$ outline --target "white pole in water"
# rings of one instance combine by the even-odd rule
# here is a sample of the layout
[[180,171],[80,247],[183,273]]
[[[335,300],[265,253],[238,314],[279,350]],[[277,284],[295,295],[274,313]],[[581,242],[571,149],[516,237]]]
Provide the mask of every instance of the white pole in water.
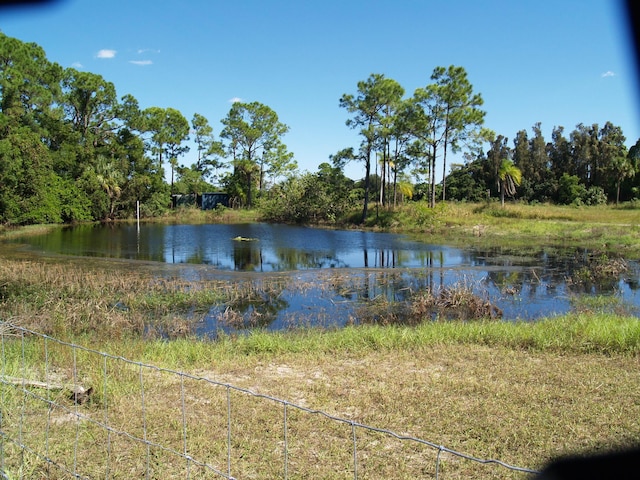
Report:
[[140,252],[140,214],[139,201],[136,201],[136,208],[137,228],[137,249],[138,255]]

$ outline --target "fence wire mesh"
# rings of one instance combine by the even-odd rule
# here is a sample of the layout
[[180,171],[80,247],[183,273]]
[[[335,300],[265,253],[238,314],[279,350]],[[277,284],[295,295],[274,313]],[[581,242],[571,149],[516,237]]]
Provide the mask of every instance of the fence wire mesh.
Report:
[[199,479],[204,478],[351,478],[355,479],[390,478],[527,478],[538,472],[492,459],[481,459],[423,439],[360,423],[213,379],[134,361],[63,341],[16,326],[4,323],[0,331],[1,346],[0,387],[0,471],[5,478],[97,479],[126,478],[164,479],[173,478]]

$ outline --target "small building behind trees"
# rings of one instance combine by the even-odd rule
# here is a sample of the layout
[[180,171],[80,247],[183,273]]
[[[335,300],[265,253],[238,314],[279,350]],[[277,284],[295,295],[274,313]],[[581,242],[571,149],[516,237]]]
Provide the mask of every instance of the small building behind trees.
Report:
[[208,210],[215,209],[219,204],[225,207],[229,207],[229,196],[227,193],[219,192],[212,192],[214,193],[191,194],[176,194],[172,195],[172,208],[191,206],[195,205],[203,210]]

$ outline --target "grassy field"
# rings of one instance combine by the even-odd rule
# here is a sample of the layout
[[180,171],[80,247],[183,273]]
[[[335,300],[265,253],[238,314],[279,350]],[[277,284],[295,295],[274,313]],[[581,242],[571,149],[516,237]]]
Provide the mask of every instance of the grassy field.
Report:
[[[471,323],[431,323],[415,327],[352,327],[337,331],[307,331],[284,334],[257,333],[235,338],[225,337],[214,343],[183,339],[172,342],[131,339],[102,341],[93,346],[114,356],[107,359],[48,342],[46,370],[70,379],[73,364],[80,383],[98,388],[89,403],[78,407],[54,393],[55,408],[4,386],[3,411],[10,412],[2,428],[16,436],[22,428],[24,441],[41,442],[48,435],[52,457],[68,465],[75,461],[83,474],[99,477],[105,457],[105,430],[83,421],[80,432],[72,414],[75,410],[98,422],[108,416],[109,424],[142,438],[145,419],[146,435],[156,443],[182,451],[183,420],[187,417],[189,454],[198,459],[208,459],[215,465],[225,466],[228,424],[233,432],[232,457],[233,473],[239,478],[282,478],[283,405],[232,392],[231,419],[227,424],[226,390],[157,369],[171,369],[318,410],[343,419],[423,439],[480,458],[494,458],[519,467],[541,468],[548,459],[569,452],[592,452],[637,443],[640,436],[640,334],[636,318],[620,318],[609,315],[572,315],[533,324]],[[321,417],[303,414],[291,408],[288,420],[290,478],[350,478],[351,429]],[[416,478],[433,476],[436,451],[367,432],[358,433],[359,478]],[[25,342],[4,340],[4,374],[42,379],[44,353],[42,341],[28,336]],[[144,477],[146,453],[141,444],[115,434],[110,441],[114,476]],[[442,478],[523,478],[523,474],[487,467],[445,455],[442,466]],[[153,478],[184,478],[184,464],[153,450]],[[45,465],[31,458],[27,478],[43,475]],[[155,367],[144,371],[135,364],[118,361],[120,355]],[[70,453],[79,442],[81,450],[74,460]],[[81,345],[92,345],[91,337],[78,339]],[[28,411],[22,420],[18,420],[21,409]]]
[[[108,261],[93,263],[38,257],[6,250],[0,262],[0,320],[16,324],[117,357],[187,373],[323,411],[348,420],[420,438],[481,458],[495,458],[519,467],[540,468],[552,457],[573,452],[590,452],[640,443],[640,325],[638,318],[611,314],[597,299],[585,300],[579,312],[531,323],[510,323],[487,320],[427,322],[414,327],[361,326],[329,331],[310,330],[282,333],[255,332],[246,336],[221,336],[215,343],[190,337],[188,320],[175,315],[177,305],[196,310],[241,291],[219,281],[195,286],[176,279],[154,280],[153,268]],[[579,208],[510,206],[503,210],[496,206],[451,204],[434,210],[404,209],[382,219],[388,230],[407,230],[449,243],[499,242],[515,247],[539,244],[586,245],[640,259],[640,210],[606,207]],[[114,361],[105,376],[103,357],[73,356],[69,348],[51,349],[48,368],[65,376],[78,364],[82,380],[98,389],[91,401],[80,408],[89,416],[103,418],[106,404],[110,421],[139,432],[139,372]],[[281,478],[282,408],[241,395],[234,399],[232,427],[238,436],[233,451],[234,474],[241,478]],[[350,433],[322,419],[291,412],[291,478],[350,478]],[[436,453],[366,434],[360,451],[362,464],[358,478],[402,478],[433,477]],[[189,430],[190,451],[195,455],[219,457],[223,465],[225,438],[215,443],[210,434],[226,422],[218,411],[226,409],[224,394],[213,393],[205,381],[188,382],[189,418],[195,419]],[[180,449],[181,419],[175,408],[185,387],[183,377],[151,371],[144,382],[150,417],[162,423],[152,431],[156,441]],[[94,476],[105,476],[93,459],[104,457],[105,433],[85,423],[79,432],[74,423],[56,423],[55,451],[67,451],[79,437],[87,442],[75,461]],[[43,347],[40,339],[28,337],[22,342],[8,336],[3,343],[3,374],[20,376],[25,371],[36,378],[43,370]],[[491,470],[446,456],[441,473],[444,478],[523,478],[522,474]],[[144,452],[115,437],[112,445],[117,455],[113,478],[140,477]],[[29,401],[23,425],[4,423],[3,428],[23,429],[33,439],[43,438],[48,405]],[[154,453],[156,478],[185,478],[184,471]],[[2,412],[15,411],[26,399],[20,391],[3,387]],[[28,478],[44,476],[44,466],[33,460],[8,472]],[[176,329],[175,341],[166,341],[144,327],[152,316],[166,329]]]
[[[434,210],[422,205],[404,207],[394,212],[384,213],[379,223],[389,230],[413,232],[420,235],[428,234],[431,242],[455,245],[501,245],[520,249],[542,245],[564,247],[573,245],[616,252],[635,258],[640,258],[640,208],[603,206],[582,207],[540,205],[535,206],[512,204],[502,208],[496,204],[469,204],[452,203],[438,205]],[[374,223],[375,214],[371,214],[371,223]]]

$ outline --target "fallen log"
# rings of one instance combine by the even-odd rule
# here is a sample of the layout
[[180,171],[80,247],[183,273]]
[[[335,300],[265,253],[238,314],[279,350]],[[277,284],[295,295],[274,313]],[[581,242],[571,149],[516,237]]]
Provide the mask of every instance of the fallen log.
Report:
[[93,392],[93,387],[86,388],[80,385],[64,385],[56,383],[50,383],[14,377],[3,377],[0,381],[4,383],[26,387],[31,387],[40,388],[48,390],[65,391],[69,392],[68,398],[76,404],[81,405],[88,401]]

